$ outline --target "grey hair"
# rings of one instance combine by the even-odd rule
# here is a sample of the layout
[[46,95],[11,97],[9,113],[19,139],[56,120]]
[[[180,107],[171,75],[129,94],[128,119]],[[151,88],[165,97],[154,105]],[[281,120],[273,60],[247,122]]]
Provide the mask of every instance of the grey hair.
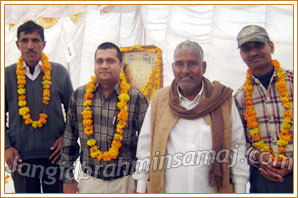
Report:
[[176,48],[175,47],[174,56],[178,51],[182,50],[187,49],[192,49],[196,51],[200,56],[202,63],[204,60],[204,53],[201,46],[196,42],[188,40],[184,41],[178,44]]

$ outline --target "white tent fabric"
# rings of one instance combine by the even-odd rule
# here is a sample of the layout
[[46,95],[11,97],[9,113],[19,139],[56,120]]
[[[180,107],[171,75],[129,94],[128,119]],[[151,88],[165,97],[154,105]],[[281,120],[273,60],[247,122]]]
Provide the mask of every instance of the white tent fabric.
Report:
[[[163,50],[163,78],[165,86],[169,85],[173,79],[171,64],[173,60],[173,52],[176,45],[180,42],[187,39],[194,40],[201,44],[205,53],[205,59],[207,63],[207,69],[206,76],[213,80],[218,80],[236,90],[243,84],[247,67],[242,61],[237,46],[236,37],[241,28],[250,24],[257,24],[265,27],[275,45],[275,52],[273,57],[279,60],[284,68],[293,70],[293,5],[114,5],[110,6],[86,5],[5,5],[5,66],[16,62],[20,54],[15,45],[17,27],[25,21],[31,19],[37,22],[39,17],[60,17],[59,21],[53,27],[44,30],[47,43],[44,52],[48,55],[50,60],[68,66],[72,81],[75,88],[88,82],[93,73],[94,53],[97,46],[101,43],[107,41],[113,42],[121,47],[131,46],[136,44],[143,45],[155,45]],[[68,16],[82,12],[83,14],[77,24],[73,23]],[[67,48],[71,50],[72,57],[67,56]],[[9,24],[17,24],[10,30]]]

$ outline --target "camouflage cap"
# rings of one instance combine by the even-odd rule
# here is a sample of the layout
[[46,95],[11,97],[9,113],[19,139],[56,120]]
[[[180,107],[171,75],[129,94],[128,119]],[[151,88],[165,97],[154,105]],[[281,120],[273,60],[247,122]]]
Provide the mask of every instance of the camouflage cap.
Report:
[[264,43],[270,41],[270,39],[268,35],[266,30],[263,27],[255,25],[249,25],[245,27],[239,32],[239,33],[237,37],[238,44],[238,48],[242,46],[244,44],[248,42],[260,42]]

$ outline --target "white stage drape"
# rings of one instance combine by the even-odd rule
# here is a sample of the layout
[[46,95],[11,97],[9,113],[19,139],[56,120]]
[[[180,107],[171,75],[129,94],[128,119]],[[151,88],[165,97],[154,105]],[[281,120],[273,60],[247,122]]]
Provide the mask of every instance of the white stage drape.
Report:
[[[131,46],[136,44],[143,45],[155,45],[163,50],[163,78],[165,86],[169,85],[173,79],[172,69],[173,53],[175,46],[180,42],[187,39],[194,40],[201,44],[205,53],[205,59],[207,63],[207,69],[206,76],[213,80],[218,80],[236,90],[243,84],[247,67],[242,61],[237,46],[236,37],[238,33],[245,25],[254,24],[260,25],[265,27],[275,45],[275,52],[273,57],[279,60],[284,68],[293,70],[293,5],[115,5],[109,6],[105,5],[5,5],[5,66],[15,63],[20,55],[15,43],[16,39],[17,27],[25,21],[31,19],[39,23],[39,17],[59,17],[59,21],[53,26],[45,30],[45,38],[47,42],[44,51],[51,61],[59,62],[69,69],[74,88],[82,85],[89,81],[91,75],[93,75],[94,53],[99,44],[106,41],[113,42],[121,47]],[[78,13],[83,13],[75,25],[69,17]],[[12,29],[10,24],[16,24]]]

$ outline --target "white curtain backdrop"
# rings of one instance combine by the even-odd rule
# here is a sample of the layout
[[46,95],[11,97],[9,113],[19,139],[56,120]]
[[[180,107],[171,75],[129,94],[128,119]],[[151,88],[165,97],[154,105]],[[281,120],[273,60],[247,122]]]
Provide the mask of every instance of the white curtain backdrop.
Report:
[[[173,51],[178,43],[187,39],[197,41],[203,48],[207,65],[206,76],[212,80],[218,80],[236,90],[243,84],[247,67],[242,61],[237,47],[236,36],[243,27],[250,24],[257,24],[265,27],[275,45],[275,52],[273,57],[279,60],[284,68],[293,70],[293,5],[114,5],[110,6],[96,5],[5,5],[5,67],[16,62],[20,54],[15,44],[17,29],[24,21],[31,19],[39,23],[38,17],[60,17],[59,21],[52,27],[45,30],[45,38],[47,42],[44,51],[51,61],[58,62],[68,68],[75,89],[88,82],[93,73],[94,57],[95,50],[100,43],[107,41],[113,42],[121,47],[131,46],[136,44],[143,45],[155,45],[163,50],[163,74],[164,86],[169,85],[173,79],[171,64],[173,60]],[[83,12],[79,21],[74,25],[69,16]],[[71,50],[72,56],[67,56],[67,48]],[[14,28],[9,28],[10,24],[15,24]]]

